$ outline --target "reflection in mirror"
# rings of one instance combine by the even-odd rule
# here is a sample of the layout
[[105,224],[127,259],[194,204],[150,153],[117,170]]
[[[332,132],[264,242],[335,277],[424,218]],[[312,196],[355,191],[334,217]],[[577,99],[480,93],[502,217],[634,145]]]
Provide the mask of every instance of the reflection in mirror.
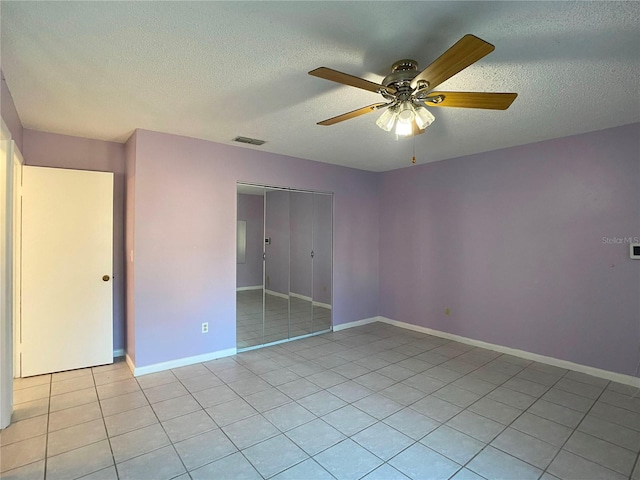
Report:
[[236,308],[236,338],[237,348],[240,349],[262,344],[264,336],[263,317],[263,253],[264,231],[264,189],[260,187],[253,187],[238,185],[237,206],[237,220],[244,223],[244,262],[237,261],[236,292],[237,299]]
[[246,220],[237,220],[237,244],[236,248],[237,254],[237,263],[240,264],[245,263],[246,253]]
[[312,252],[313,246],[312,242],[313,216],[313,194],[302,192],[290,191],[290,198],[290,314],[290,337],[296,337],[312,333]]
[[265,246],[264,307],[264,343],[269,343],[289,338],[289,272],[290,266],[289,255],[290,245],[289,190],[267,190],[265,196]]
[[236,320],[237,346],[240,350],[330,330],[332,322],[332,229],[333,195],[322,194],[279,188],[238,184],[237,209],[237,316]]
[[331,329],[332,287],[332,206],[333,196],[324,194],[313,194],[313,303],[313,333]]

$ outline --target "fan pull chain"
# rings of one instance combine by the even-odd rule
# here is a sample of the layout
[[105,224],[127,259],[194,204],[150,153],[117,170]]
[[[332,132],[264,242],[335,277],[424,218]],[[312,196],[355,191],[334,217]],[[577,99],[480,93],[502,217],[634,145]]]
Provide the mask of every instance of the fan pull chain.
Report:
[[416,164],[415,147],[415,135],[413,135],[413,151],[412,164]]

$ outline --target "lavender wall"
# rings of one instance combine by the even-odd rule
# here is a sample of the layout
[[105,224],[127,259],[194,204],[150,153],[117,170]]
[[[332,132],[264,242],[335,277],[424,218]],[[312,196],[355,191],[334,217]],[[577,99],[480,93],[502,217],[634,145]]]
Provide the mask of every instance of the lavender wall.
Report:
[[[334,325],[376,316],[378,312],[378,264],[376,254],[378,247],[378,182],[376,173],[361,171],[178,136],[138,130],[136,142],[135,219],[135,362],[138,367],[235,347],[236,229],[236,182],[288,186],[309,190],[335,192],[334,293]],[[200,334],[200,323],[209,321],[210,334]]]
[[[640,261],[630,259],[628,244],[606,244],[602,238],[640,237],[640,124],[637,124],[382,173],[380,201],[380,314],[393,319],[616,372],[634,374],[640,342]],[[451,308],[451,316],[445,316],[445,308]]]
[[136,139],[137,135],[135,131],[124,145],[125,151],[125,249],[124,247],[126,282],[125,291],[126,340],[125,350],[127,354],[135,364],[135,262],[134,254],[135,248],[135,195]]
[[237,199],[237,220],[244,220],[246,223],[246,246],[245,263],[237,263],[236,286],[241,287],[258,286],[262,287],[263,279],[263,259],[264,227],[264,197],[258,195],[238,194]]
[[0,69],[1,84],[0,95],[0,114],[10,132],[12,137],[21,153],[23,153],[23,127],[19,117],[11,94],[4,77]]
[[114,222],[113,243],[114,247],[113,268],[113,311],[114,319],[113,332],[114,350],[123,349],[125,340],[125,316],[124,311],[125,305],[124,242],[125,152],[124,145],[118,143],[101,141],[24,129],[23,138],[24,147],[22,151],[26,165],[110,172],[114,172]]

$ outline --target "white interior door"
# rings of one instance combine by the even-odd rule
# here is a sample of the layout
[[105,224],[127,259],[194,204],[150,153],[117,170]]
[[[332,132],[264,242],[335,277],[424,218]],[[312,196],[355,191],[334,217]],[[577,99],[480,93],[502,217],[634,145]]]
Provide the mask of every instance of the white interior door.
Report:
[[107,173],[25,166],[23,170],[22,255],[22,280],[21,369],[23,377],[109,363],[113,361],[112,263],[113,241],[113,173]]

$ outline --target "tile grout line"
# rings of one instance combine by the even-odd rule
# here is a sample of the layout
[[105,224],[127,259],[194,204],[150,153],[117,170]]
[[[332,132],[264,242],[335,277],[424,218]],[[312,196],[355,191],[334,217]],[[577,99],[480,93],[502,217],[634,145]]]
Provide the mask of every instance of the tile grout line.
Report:
[[[100,398],[95,380],[95,375],[92,367],[91,372],[95,389],[98,406],[100,410],[101,416],[105,430],[105,433],[107,437],[107,440],[111,454],[111,458],[113,462],[113,466],[116,473],[116,478],[119,478],[118,471],[117,472],[115,457],[113,452],[113,448],[111,444],[111,438],[108,431],[104,414],[101,403]],[[89,473],[95,473],[94,471]]]
[[636,469],[640,469],[640,452],[636,455],[636,459],[633,466],[632,467],[631,473],[629,477],[631,479],[633,479],[634,473],[634,472]]
[[[196,400],[193,396],[191,392],[189,392],[196,402],[200,405],[202,409],[209,417],[223,434],[228,441],[236,448],[237,452],[233,452],[217,459],[210,462],[205,463],[204,465],[198,466],[195,470],[205,467],[205,466],[220,460],[224,458],[226,458],[236,453],[240,453],[245,459],[263,479],[265,478],[253,465],[246,456],[242,453],[242,449],[239,448],[227,434],[223,429],[223,427],[219,425],[200,403],[197,399]],[[208,369],[206,365],[205,366],[203,361],[201,364],[215,376],[220,379],[223,383],[223,384],[229,388],[237,395],[238,395],[238,398],[243,400],[244,401],[248,404],[241,394],[240,394],[231,387],[223,380],[218,377],[214,372]],[[262,413],[256,410],[257,414],[255,415],[251,415],[251,416],[245,418],[249,418],[253,416],[261,415],[262,417]],[[178,377],[176,377],[180,383],[184,386],[181,381]],[[189,472],[189,470],[188,470],[185,465],[185,471]],[[270,437],[269,439],[262,440],[264,441],[268,440],[274,437]],[[244,420],[245,419],[239,419],[238,422]],[[188,438],[193,438],[198,435],[193,435],[195,436],[190,437]],[[228,403],[223,401],[220,405],[223,403]],[[259,441],[256,445],[260,443],[263,443]],[[189,391],[187,387],[185,386],[188,392]],[[265,418],[266,422],[267,421],[269,420]],[[172,372],[175,377],[175,373]],[[173,444],[172,440],[170,439],[170,440],[172,442],[172,446]],[[246,369],[247,367],[242,366]],[[255,374],[253,371],[251,373]],[[250,406],[253,408],[252,404]],[[233,401],[235,400],[231,400],[229,401]],[[237,423],[237,422],[233,422],[233,423]],[[278,428],[274,426],[276,429]],[[214,407],[212,406],[213,407],[208,407],[210,408]],[[253,392],[256,393],[258,392]]]
[[[39,416],[47,415],[47,420],[45,432],[43,435],[46,436],[45,443],[45,454],[44,458],[45,466],[45,476],[48,464],[48,459],[76,450],[80,448],[100,442],[100,440],[76,447],[64,452],[62,452],[51,457],[48,457],[48,446],[49,434],[59,432],[64,430],[70,428],[87,423],[98,420],[99,419],[90,420],[73,425],[58,429],[54,432],[49,432],[50,426],[50,415],[57,413],[62,412],[69,409],[78,407],[90,404],[91,402],[78,405],[51,412],[51,398],[56,396],[74,392],[78,390],[74,390],[67,392],[62,393],[64,394],[51,395],[52,386],[54,382],[53,381],[53,374],[47,374],[50,375],[49,386],[49,395],[46,399],[48,402],[47,413]],[[38,418],[37,417],[30,417],[23,420],[28,420],[34,418]],[[26,465],[30,465],[41,460],[37,460]],[[23,440],[27,440],[35,437],[30,437]],[[87,368],[93,368],[91,367],[84,367]],[[75,379],[75,377],[71,379],[70,380]],[[26,401],[21,403],[27,403]],[[91,376],[93,373],[91,371]],[[88,389],[92,387],[87,387]],[[41,399],[43,400],[46,398]]]
[[53,379],[52,373],[49,379],[49,392],[47,413],[47,417],[46,436],[45,441],[44,464],[44,478],[46,479],[47,475],[48,459],[48,454],[49,432],[49,427],[51,412],[51,398]]
[[[592,399],[588,397],[561,389],[558,390],[586,399],[593,400],[591,407],[586,412],[582,412],[574,409],[570,407],[553,402],[549,400],[544,400],[553,404],[576,412],[582,414],[582,418],[575,427],[568,427],[568,426],[540,416],[534,413],[529,412],[529,414],[557,424],[572,429],[570,434],[549,463],[543,470],[543,474],[548,472],[548,468],[559,454],[562,450],[566,444],[576,431],[578,433],[578,428],[587,417],[592,408],[594,407],[599,399],[604,393],[611,382],[609,380],[602,389],[597,399]],[[553,385],[549,387],[545,393],[553,388],[563,379],[571,372],[571,370],[567,370]],[[576,454],[582,458],[594,463],[604,468],[610,469],[593,460],[585,458],[580,455]],[[542,439],[536,437],[532,437],[554,447],[556,446],[549,443]],[[597,437],[593,437],[603,441],[607,441]],[[526,435],[533,436],[524,432],[520,432]],[[527,409],[524,413],[528,412],[529,409]],[[538,400],[542,399],[541,395]],[[582,382],[576,381],[579,383],[584,383]],[[591,385],[586,383],[585,383],[585,385]],[[517,420],[515,418],[514,422]],[[584,431],[580,433],[585,433]],[[624,448],[623,446],[619,448]]]
[[[432,432],[425,434],[421,439],[417,440],[416,440],[412,438],[413,442],[409,445],[400,451],[398,452],[386,461],[383,459],[377,456],[374,452],[369,452],[384,463],[382,464],[387,464],[393,468],[395,468],[387,462],[391,460],[406,450],[417,444],[419,444],[432,451],[433,451],[438,454],[441,455],[440,453],[435,451],[426,445],[422,444],[420,441],[430,434]],[[434,350],[441,347],[451,343],[454,341],[450,341],[445,343],[424,351],[423,352],[408,356],[407,357],[406,359],[395,361],[397,362],[392,362],[388,365],[394,365],[399,363],[407,359],[413,358],[417,356],[432,350]],[[406,408],[411,408],[411,406],[425,398],[450,385],[457,380],[457,379],[452,382],[447,383],[438,389],[428,394],[427,394],[423,397],[408,405],[403,405],[403,407],[400,411]],[[483,367],[489,363],[490,363],[498,358],[503,355],[499,355],[498,357],[495,357],[472,370],[466,373],[463,373],[456,370],[448,369],[454,371],[457,373],[461,373],[462,375],[458,378],[462,378]],[[467,353],[474,349],[470,349],[457,355],[452,357],[448,357],[448,360],[437,365],[434,365],[430,368],[434,368],[448,362],[448,361],[453,360]],[[353,439],[353,435],[354,436],[370,427],[371,426],[368,426],[350,436],[346,437],[351,440],[355,443],[363,448],[367,451],[370,451],[363,446],[358,443],[357,440]],[[358,399],[353,402],[347,402],[347,405],[351,405],[355,408],[359,410],[368,415],[370,415],[368,413],[360,409],[355,405],[353,405],[353,404],[362,399]],[[389,414],[391,415],[388,415],[382,419],[378,419],[377,417],[373,417],[376,421],[376,423],[380,423],[380,422],[384,423],[384,418],[388,418],[394,414]],[[408,379],[406,379],[398,381],[398,380],[393,378],[387,377],[396,382],[389,386],[397,385]],[[492,391],[498,388],[508,381],[510,379],[514,377],[517,373],[513,375],[507,380],[506,380],[500,384],[495,386],[495,387]],[[435,430],[446,424],[446,422],[439,422],[438,420],[432,419],[435,421],[440,424]],[[425,373],[428,369],[422,372],[414,372],[413,376],[407,378],[411,378],[417,375],[418,375]],[[374,392],[370,395],[364,397],[362,398],[367,398],[373,395],[378,394],[379,394],[379,391],[372,391]],[[354,382],[358,383],[355,379],[368,374],[369,373],[354,377],[354,378],[349,380],[356,381]],[[466,467],[462,464],[460,467],[454,474]],[[526,367],[532,363],[530,363],[526,366],[523,366],[520,370],[520,371],[524,370]],[[376,372],[381,369],[376,369],[378,370],[372,370],[368,373]],[[488,392],[488,393],[478,399],[479,400],[489,394],[491,392]],[[453,459],[449,459],[451,460],[455,463],[459,465],[461,465]],[[385,423],[385,426],[386,425],[393,429],[393,427]],[[467,410],[468,406],[467,408],[463,408],[462,412],[463,411]],[[349,362],[352,363],[350,362],[355,362],[358,360],[353,360]],[[439,380],[439,379],[432,377],[429,378],[434,378],[435,380]],[[468,435],[463,432],[459,432],[465,435]],[[448,403],[452,403],[451,402],[447,402],[446,400],[442,400]],[[484,448],[477,453],[479,454]],[[441,367],[446,369],[448,367]],[[464,390],[462,387],[457,387],[462,389]],[[470,392],[476,394],[478,394],[475,392]],[[369,388],[363,385],[365,388]],[[415,410],[417,413],[421,413]],[[383,374],[382,374],[380,375],[387,376]],[[330,446],[326,449],[331,448]],[[466,362],[462,361],[464,362],[462,363],[468,363]],[[432,418],[430,417],[426,416],[428,417],[426,418]],[[449,458],[447,457],[445,456],[445,458]],[[376,467],[376,469],[378,468],[380,467]],[[389,400],[393,401],[392,399]],[[457,406],[460,408],[462,407]],[[489,445],[488,442],[487,445]],[[408,342],[411,343],[413,342]],[[393,350],[395,349],[390,349]],[[362,357],[365,358],[367,357]],[[429,362],[424,362],[427,363]],[[516,365],[519,366],[521,365]],[[323,389],[326,390],[328,389]],[[438,398],[440,397],[435,397]],[[456,404],[451,404],[454,405]],[[340,407],[343,408],[345,407]],[[488,417],[483,417],[486,418]],[[493,419],[488,419],[491,420]]]
[[[565,446],[577,430],[584,420],[589,414],[598,401],[605,391],[610,382],[603,388],[603,389],[584,415],[580,422],[575,427],[554,456],[550,463],[548,465],[543,471],[543,475],[545,473],[553,474],[547,470],[553,463],[558,456],[563,450]],[[588,461],[589,461],[609,470],[613,471],[593,460],[587,459],[581,455],[574,454],[576,455]],[[569,371],[562,377],[563,379]]]
[[[217,459],[199,466],[192,470],[196,470],[205,467],[205,466],[220,460],[228,457],[236,453],[241,453],[241,451],[238,447],[232,440],[218,423],[213,418],[202,404],[194,397],[192,392],[190,392],[188,388],[182,382],[180,378],[176,376],[181,385],[188,391],[190,396],[194,399],[205,413],[214,423],[222,433],[229,442],[236,448],[237,452],[233,452],[223,456]],[[203,365],[205,369],[206,369],[218,379],[224,383],[222,384],[229,388],[226,382],[220,378],[204,364],[206,362],[202,362],[197,365]],[[186,472],[191,477],[188,469],[182,460],[182,459],[176,449],[176,453],[182,462]],[[192,438],[207,432],[202,432],[187,438]],[[175,447],[170,437],[169,440],[170,441],[175,451]],[[231,390],[238,395],[232,388]],[[175,372],[171,371],[174,375],[175,377]],[[239,395],[239,399],[243,397]],[[179,418],[178,416],[174,418]],[[216,387],[211,387],[214,388]],[[227,402],[222,402],[225,403]],[[183,439],[186,440],[188,439]]]
[[[149,399],[143,388],[136,377],[134,377],[144,396],[148,403],[149,407],[153,413],[164,433],[167,437],[169,443],[180,462],[185,472],[189,472],[181,457],[177,451],[173,442],[171,438],[168,434],[164,426],[160,420],[152,406],[152,404]],[[138,458],[142,456],[152,452],[157,451],[165,447],[166,445],[156,449],[146,452],[134,457],[128,459],[120,463],[124,463],[134,458]],[[182,384],[179,378],[175,376],[172,370],[168,371],[176,378],[178,383]],[[140,428],[146,428],[145,426]],[[178,475],[176,476],[182,475],[182,473]],[[117,470],[117,463],[116,468]]]
[[[418,444],[439,455],[442,455],[438,452],[437,452],[426,445],[423,444],[419,441],[427,437],[431,432],[429,432],[422,437],[418,440],[416,440],[411,437],[410,437],[413,441],[413,443],[412,443],[403,449],[398,452],[386,461],[382,459],[376,455],[372,452],[369,453],[371,453],[378,458],[383,462],[383,465],[388,465],[392,468],[396,468],[388,462],[410,448],[415,445]],[[445,343],[426,350],[420,353],[408,356],[406,359],[395,361],[397,362],[390,362],[389,365],[395,365],[407,359],[414,358],[422,354],[441,347],[446,345],[450,343],[452,343],[452,341],[450,341]],[[454,382],[449,382],[444,385],[438,389],[432,392],[427,394],[423,397],[408,405],[399,404],[403,406],[403,407],[400,411],[404,410],[406,408],[411,408],[411,406],[425,398],[426,398],[449,385]],[[392,379],[395,383],[389,386],[392,386],[400,384],[409,378],[411,378],[424,373],[430,369],[428,369],[421,372],[414,372],[414,375],[403,380],[398,381],[397,379],[389,377],[387,377]],[[470,349],[460,354],[453,357],[449,357],[447,361],[441,363],[441,364],[434,365],[430,368],[434,368],[448,362],[449,361],[459,357],[462,355],[473,349]],[[349,436],[346,438],[350,439],[358,445],[359,445],[367,451],[370,451],[363,446],[358,443],[357,440],[353,439],[352,437],[365,430],[370,427],[367,427],[355,433],[353,436]],[[462,374],[461,378],[475,371],[494,360],[495,359],[500,357],[495,357],[495,358],[484,363],[484,364],[479,366],[473,370],[465,374]],[[440,422],[435,419],[431,419],[439,423],[438,427],[431,431],[435,431],[442,426],[447,422]],[[393,429],[393,427],[385,423],[384,423],[384,419],[380,419],[380,420],[375,417],[377,421],[376,423],[383,423],[388,426]],[[462,464],[459,469],[458,468],[454,474],[455,475],[459,472],[464,468],[466,468]],[[452,459],[448,459],[454,462],[455,464],[460,465],[459,463]],[[375,371],[376,372],[381,369],[377,369],[376,370],[372,370],[368,373],[374,372]],[[423,415],[423,414],[417,411],[417,410],[411,409],[414,411],[419,414]],[[434,380],[437,380],[442,381],[442,380],[432,377],[429,378],[434,378]],[[372,395],[379,393],[379,391],[375,391]],[[348,403],[348,405],[351,405],[356,402],[350,402],[352,403]],[[383,418],[387,418],[393,415],[394,414],[391,414],[386,417]],[[380,468],[380,465],[373,470],[374,471],[378,468]],[[497,385],[494,389],[499,387],[501,385]],[[354,362],[358,360],[353,360],[349,363]],[[428,418],[432,418],[427,415],[424,415]],[[358,377],[354,377],[354,382],[356,378],[360,378]],[[359,408],[357,406],[353,405],[355,408]],[[382,373],[381,375],[385,376],[387,376]],[[461,372],[455,371],[458,373],[463,373]],[[366,414],[367,412],[362,411]],[[421,393],[427,393],[425,392],[421,391],[423,392]],[[391,399],[389,399],[393,401],[395,400]],[[407,342],[410,343],[414,343],[412,342]],[[447,367],[443,367],[441,368],[445,368]],[[457,379],[453,381],[455,382]],[[472,392],[470,393],[474,393],[476,392]],[[368,397],[364,397],[362,398],[366,398]],[[445,458],[449,458],[447,457],[445,456]],[[363,410],[358,409],[361,411]],[[393,350],[395,349],[390,349]],[[362,357],[365,358],[367,357]],[[429,362],[424,362],[427,363]],[[382,367],[385,368],[387,367]],[[462,387],[457,387],[460,388]],[[445,401],[447,400],[442,400]],[[449,403],[451,402],[446,402]],[[465,410],[464,408],[463,411]]]
[[[508,428],[514,428],[510,426],[517,421],[521,416],[528,412],[529,407],[525,410],[507,425],[506,425],[504,429],[489,442],[487,442],[485,446],[473,456],[465,463],[463,467],[465,468],[477,457],[490,446],[495,449],[496,449],[505,454],[517,460],[533,467],[537,469],[542,471],[541,476],[546,472],[546,468],[542,469],[523,460],[513,455],[498,448],[492,446],[491,443],[501,434]],[[565,373],[555,381],[553,385],[549,386],[545,393],[547,392],[566,375],[566,371]],[[523,368],[519,373],[531,365],[536,362],[531,362],[527,367]],[[508,381],[516,376],[518,374],[514,374],[516,375],[511,376],[509,380],[505,381],[502,385]],[[499,403],[504,403],[497,400],[495,401]],[[553,462],[553,458],[549,464],[549,465]],[[524,434],[526,432],[519,432]],[[534,438],[538,439],[537,437],[533,437]],[[537,383],[536,381],[532,383]],[[542,397],[540,396],[538,400]],[[545,440],[537,439],[543,441]],[[559,448],[558,452],[561,450]],[[520,430],[514,429],[518,431]],[[468,469],[472,471],[474,470]],[[523,392],[518,392],[521,393]],[[484,398],[486,397],[481,397]],[[542,418],[544,417],[539,417]],[[544,419],[547,420],[549,419]],[[455,427],[450,427],[453,428]],[[460,432],[463,433],[465,432]],[[555,460],[555,455],[554,458]]]
[[[265,419],[267,422],[274,426],[279,433],[275,436],[264,439],[261,441],[249,446],[244,449],[239,448],[239,446],[230,438],[228,436],[225,431],[224,431],[222,426],[219,426],[219,429],[231,443],[235,447],[237,451],[219,458],[219,459],[214,460],[203,465],[197,468],[201,468],[205,466],[227,457],[233,454],[234,453],[240,453],[252,466],[255,470],[255,468],[251,462],[246,456],[243,452],[244,450],[248,449],[272,439],[280,435],[282,435],[286,437],[289,441],[293,441],[286,435],[286,432],[281,430],[267,418],[264,415],[265,412],[273,410],[278,408],[282,406],[283,405],[279,405],[263,412],[261,412],[256,409],[256,414],[237,421],[230,424],[228,425],[231,425],[238,422],[254,416],[258,416],[258,415]],[[295,464],[288,467],[284,470],[275,474],[276,475],[285,471],[307,460],[308,459],[312,459],[314,458],[310,455],[294,442],[293,442],[296,446],[302,450],[307,456],[309,458],[306,458]],[[236,391],[231,387],[223,380],[220,381],[223,381],[225,385],[233,390],[238,396],[238,398],[246,402],[246,400],[243,395]],[[315,418],[306,422],[305,422],[293,428],[304,425],[313,421],[316,419],[320,419],[321,420],[322,419],[311,412],[310,412]],[[283,392],[280,392],[292,401],[288,403],[295,403],[299,405],[296,400],[290,397]],[[255,371],[251,370],[251,368],[244,365],[240,365],[247,369],[251,371],[253,375],[259,376]],[[273,388],[277,389],[277,387],[272,386],[274,385],[269,384],[269,388]],[[254,393],[259,393],[265,390],[260,390],[260,391],[249,394],[247,395],[251,395]],[[211,415],[210,415],[203,406],[203,410],[211,417]],[[216,425],[218,425],[216,421],[212,417],[212,419]],[[255,409],[256,408],[252,406],[254,405],[249,404],[251,407]],[[283,368],[287,368],[283,366],[278,367]],[[215,372],[210,372],[213,373],[215,376]],[[262,475],[259,471],[258,474]],[[324,388],[320,391],[325,390]],[[327,449],[332,447],[330,446],[331,447],[327,447]],[[321,466],[321,468],[323,468],[324,469],[325,468]],[[229,403],[227,402],[222,402],[225,403]],[[207,368],[206,366],[205,364],[205,368]],[[304,398],[306,397],[302,397],[300,398]],[[190,437],[188,438],[192,438],[194,437]],[[351,437],[347,437],[345,438],[349,438]],[[313,395],[313,392],[312,394],[309,395]],[[303,406],[300,407],[304,408]],[[317,393],[319,392],[314,392]],[[235,400],[230,400],[233,401]]]
[[[52,458],[83,448],[90,445],[94,445],[104,440],[97,440],[71,449],[53,456]],[[95,380],[93,376],[93,367],[84,367],[91,369],[91,376],[94,383],[94,388],[96,392],[97,403],[101,413],[101,418],[104,424],[104,417],[97,392],[97,387],[95,384]],[[95,421],[100,419],[93,419],[56,430],[54,433]],[[91,402],[81,404],[69,407],[53,412],[54,413],[62,412],[69,409],[85,406],[91,404]],[[105,467],[95,471],[84,474],[80,478],[109,467]],[[109,440],[108,432],[107,432],[105,423],[105,429],[106,439]],[[64,392],[67,393],[72,393],[79,390],[75,390],[70,392]],[[113,453],[110,445],[110,449],[112,453],[112,459],[113,457]],[[89,389],[92,387],[88,387],[85,389]],[[47,464],[48,462],[48,456],[47,458]],[[115,466],[115,460],[113,465]]]

